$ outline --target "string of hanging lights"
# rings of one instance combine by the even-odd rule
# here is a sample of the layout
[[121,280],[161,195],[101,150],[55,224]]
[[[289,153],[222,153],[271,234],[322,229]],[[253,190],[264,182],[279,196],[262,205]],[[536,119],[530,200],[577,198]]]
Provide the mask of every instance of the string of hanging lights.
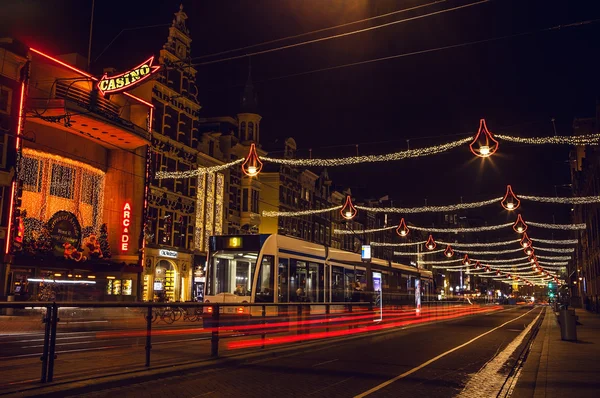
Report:
[[391,244],[378,242],[370,242],[370,245],[376,247],[389,247],[387,246],[395,247],[416,246],[421,245],[426,243],[426,241],[420,241],[418,242],[397,243],[395,243]]
[[[263,217],[277,217],[279,216],[284,217],[290,217],[303,216],[307,215],[323,213],[328,212],[333,210],[337,210],[342,208],[342,206],[338,206],[326,209],[314,210],[295,211],[285,212],[267,211],[263,211]],[[280,213],[285,213],[282,215],[278,214]]]
[[[401,208],[397,207],[370,207],[354,204],[348,195],[342,209],[342,216],[347,219],[351,219],[355,217],[358,210],[374,213],[393,213],[410,214],[434,212],[448,212],[482,207],[499,202],[507,211],[513,211],[520,207],[521,201],[513,191],[511,186],[507,185],[507,190],[503,198],[497,198],[483,201],[467,203],[462,203],[440,206],[428,206]],[[571,204],[581,204],[600,203],[600,196],[575,197],[563,198],[528,196],[519,196],[523,199],[532,201]],[[533,223],[529,222],[529,225],[554,229],[563,229],[568,230],[585,229],[584,224],[567,224],[569,227],[559,224],[551,224]],[[527,225],[519,215],[516,222],[513,225],[514,230],[519,233],[523,232],[527,229]],[[289,216],[287,212],[263,212],[263,216],[275,216],[282,217]],[[326,209],[312,210],[316,212],[321,212],[329,210],[337,209],[337,206]],[[405,230],[404,236],[408,235],[408,228],[399,226],[400,231]],[[458,228],[453,230],[459,232],[468,232]],[[411,226],[411,230],[416,228]]]
[[213,173],[227,169],[231,167],[242,163],[246,159],[240,159],[221,165],[212,166],[208,167],[200,167],[196,169],[185,171],[176,172],[160,171],[156,172],[155,177],[157,179],[171,179],[188,178],[192,177],[201,176],[207,174]]
[[540,137],[519,137],[508,135],[495,134],[495,137],[501,140],[511,142],[522,144],[529,144],[536,145],[547,144],[570,145],[578,146],[579,145],[586,145],[595,146],[600,144],[600,134],[589,134],[578,136],[562,136]]
[[426,255],[444,252],[444,250],[443,249],[439,249],[437,250],[421,252],[400,252],[394,251],[393,254],[397,256],[413,256]]
[[270,162],[275,164],[310,167],[330,167],[379,162],[393,161],[439,154],[461,146],[468,143],[471,151],[476,157],[487,158],[497,152],[499,145],[498,139],[517,143],[538,145],[543,144],[582,145],[600,145],[600,134],[590,134],[579,136],[562,136],[529,138],[506,135],[493,135],[488,129],[484,119],[480,119],[478,131],[473,138],[468,137],[438,145],[415,149],[410,149],[397,152],[379,155],[368,155],[326,159],[301,159],[275,158],[258,155],[255,144],[251,144],[248,155],[244,158],[222,165],[210,167],[202,167],[195,170],[176,172],[158,171],[155,177],[159,179],[172,178],[187,178],[210,173],[226,169],[242,163],[242,172],[251,177],[257,176],[263,168],[263,162]]
[[411,149],[382,155],[367,155],[338,158],[324,159],[297,159],[273,158],[264,156],[259,158],[264,161],[272,163],[293,166],[318,167],[329,167],[351,165],[363,163],[386,162],[432,155],[442,153],[450,150],[465,144],[471,140],[471,138],[463,138],[463,139],[434,146],[415,149]]

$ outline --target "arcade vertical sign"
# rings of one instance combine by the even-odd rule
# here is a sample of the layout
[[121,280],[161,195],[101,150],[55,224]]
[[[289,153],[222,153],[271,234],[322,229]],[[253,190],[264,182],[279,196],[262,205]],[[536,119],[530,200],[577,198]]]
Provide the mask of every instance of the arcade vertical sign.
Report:
[[130,231],[129,231],[131,220],[131,207],[129,201],[124,204],[122,215],[122,224],[121,247],[121,252],[127,252],[129,248]]

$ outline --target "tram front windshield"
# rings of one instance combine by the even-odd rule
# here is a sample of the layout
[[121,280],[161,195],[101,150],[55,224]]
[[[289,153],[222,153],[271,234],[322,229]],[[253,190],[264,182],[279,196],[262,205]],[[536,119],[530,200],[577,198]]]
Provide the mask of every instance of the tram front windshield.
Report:
[[212,255],[209,265],[207,295],[213,296],[222,293],[229,293],[241,296],[251,296],[252,283],[257,261],[258,253],[256,252],[217,251]]

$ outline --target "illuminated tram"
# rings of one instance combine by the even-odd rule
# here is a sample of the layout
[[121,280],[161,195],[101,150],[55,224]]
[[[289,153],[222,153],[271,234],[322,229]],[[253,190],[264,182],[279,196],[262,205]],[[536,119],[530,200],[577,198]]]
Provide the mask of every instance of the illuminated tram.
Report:
[[210,240],[204,300],[209,303],[320,303],[362,301],[373,289],[374,284],[379,287],[382,294],[383,304],[396,304],[415,305],[415,289],[421,296],[433,294],[433,281],[431,271],[374,258],[368,263],[362,262],[360,254],[340,250],[278,234],[262,234],[260,235],[212,236]]

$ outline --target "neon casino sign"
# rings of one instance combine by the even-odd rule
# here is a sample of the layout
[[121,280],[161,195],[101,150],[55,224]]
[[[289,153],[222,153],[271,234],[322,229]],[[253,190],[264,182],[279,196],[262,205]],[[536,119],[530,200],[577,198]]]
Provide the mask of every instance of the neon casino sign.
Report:
[[147,79],[159,70],[161,66],[154,65],[153,67],[154,55],[138,66],[126,72],[113,76],[109,76],[106,72],[99,81],[97,87],[101,95],[116,93],[127,90]]
[[131,208],[130,203],[126,202],[123,208],[122,220],[122,224],[121,247],[121,251],[125,252],[128,251],[129,239],[129,231],[131,219]]

